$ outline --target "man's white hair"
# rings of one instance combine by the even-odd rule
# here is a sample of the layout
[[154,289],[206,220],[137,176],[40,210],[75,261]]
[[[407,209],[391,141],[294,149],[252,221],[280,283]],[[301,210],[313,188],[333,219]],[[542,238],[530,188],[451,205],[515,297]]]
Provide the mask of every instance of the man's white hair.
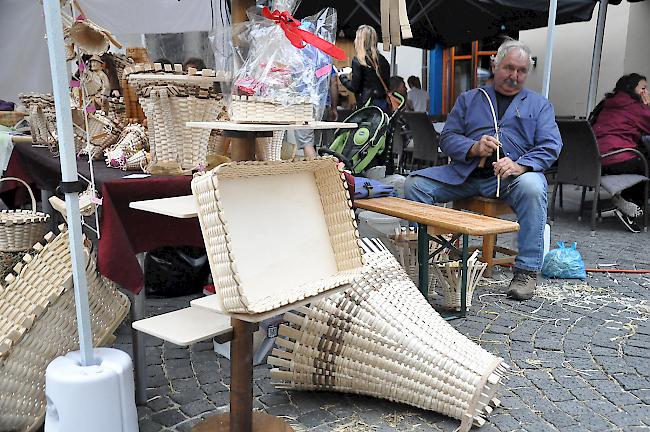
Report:
[[502,43],[498,49],[494,62],[495,66],[498,66],[508,54],[511,51],[516,50],[520,52],[524,56],[528,59],[528,70],[532,69],[533,62],[530,48],[524,43],[518,40],[510,39]]

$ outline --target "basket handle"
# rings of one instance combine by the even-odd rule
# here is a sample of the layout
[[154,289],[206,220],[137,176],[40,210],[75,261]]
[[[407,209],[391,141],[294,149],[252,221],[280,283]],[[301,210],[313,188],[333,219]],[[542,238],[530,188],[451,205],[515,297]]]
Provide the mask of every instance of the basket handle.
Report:
[[31,199],[32,209],[33,212],[36,212],[36,202],[35,197],[31,188],[26,182],[19,178],[13,177],[6,177],[4,178],[0,178],[0,183],[4,181],[11,181],[9,180],[17,181],[23,184],[27,189]]

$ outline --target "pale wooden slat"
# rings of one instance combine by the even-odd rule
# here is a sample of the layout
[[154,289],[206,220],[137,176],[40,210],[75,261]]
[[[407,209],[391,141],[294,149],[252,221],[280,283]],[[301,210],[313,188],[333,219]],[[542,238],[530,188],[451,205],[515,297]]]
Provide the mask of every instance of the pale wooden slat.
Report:
[[519,223],[455,210],[393,197],[385,198],[363,199],[354,201],[355,207],[388,215],[419,223],[444,231],[479,236],[490,234],[498,234],[519,231]]

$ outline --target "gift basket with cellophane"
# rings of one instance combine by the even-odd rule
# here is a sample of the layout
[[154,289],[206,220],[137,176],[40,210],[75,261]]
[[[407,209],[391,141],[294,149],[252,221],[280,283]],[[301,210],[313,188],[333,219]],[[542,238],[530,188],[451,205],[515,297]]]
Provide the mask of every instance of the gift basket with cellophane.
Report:
[[249,21],[233,26],[234,71],[230,109],[230,120],[238,122],[289,123],[308,123],[321,119],[327,99],[329,81],[332,70],[332,58],[345,59],[345,52],[334,45],[337,17],[335,9],[327,7],[314,15],[298,20],[291,15],[300,2],[289,1],[273,1],[272,9],[255,7],[248,10]]

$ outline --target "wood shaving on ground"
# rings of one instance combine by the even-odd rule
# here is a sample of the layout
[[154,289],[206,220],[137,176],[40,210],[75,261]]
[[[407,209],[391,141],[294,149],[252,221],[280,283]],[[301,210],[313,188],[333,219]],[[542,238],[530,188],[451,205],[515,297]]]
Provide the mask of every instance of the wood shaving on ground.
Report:
[[331,432],[375,432],[378,426],[370,425],[361,420],[358,416],[354,416],[349,422],[335,427]]

